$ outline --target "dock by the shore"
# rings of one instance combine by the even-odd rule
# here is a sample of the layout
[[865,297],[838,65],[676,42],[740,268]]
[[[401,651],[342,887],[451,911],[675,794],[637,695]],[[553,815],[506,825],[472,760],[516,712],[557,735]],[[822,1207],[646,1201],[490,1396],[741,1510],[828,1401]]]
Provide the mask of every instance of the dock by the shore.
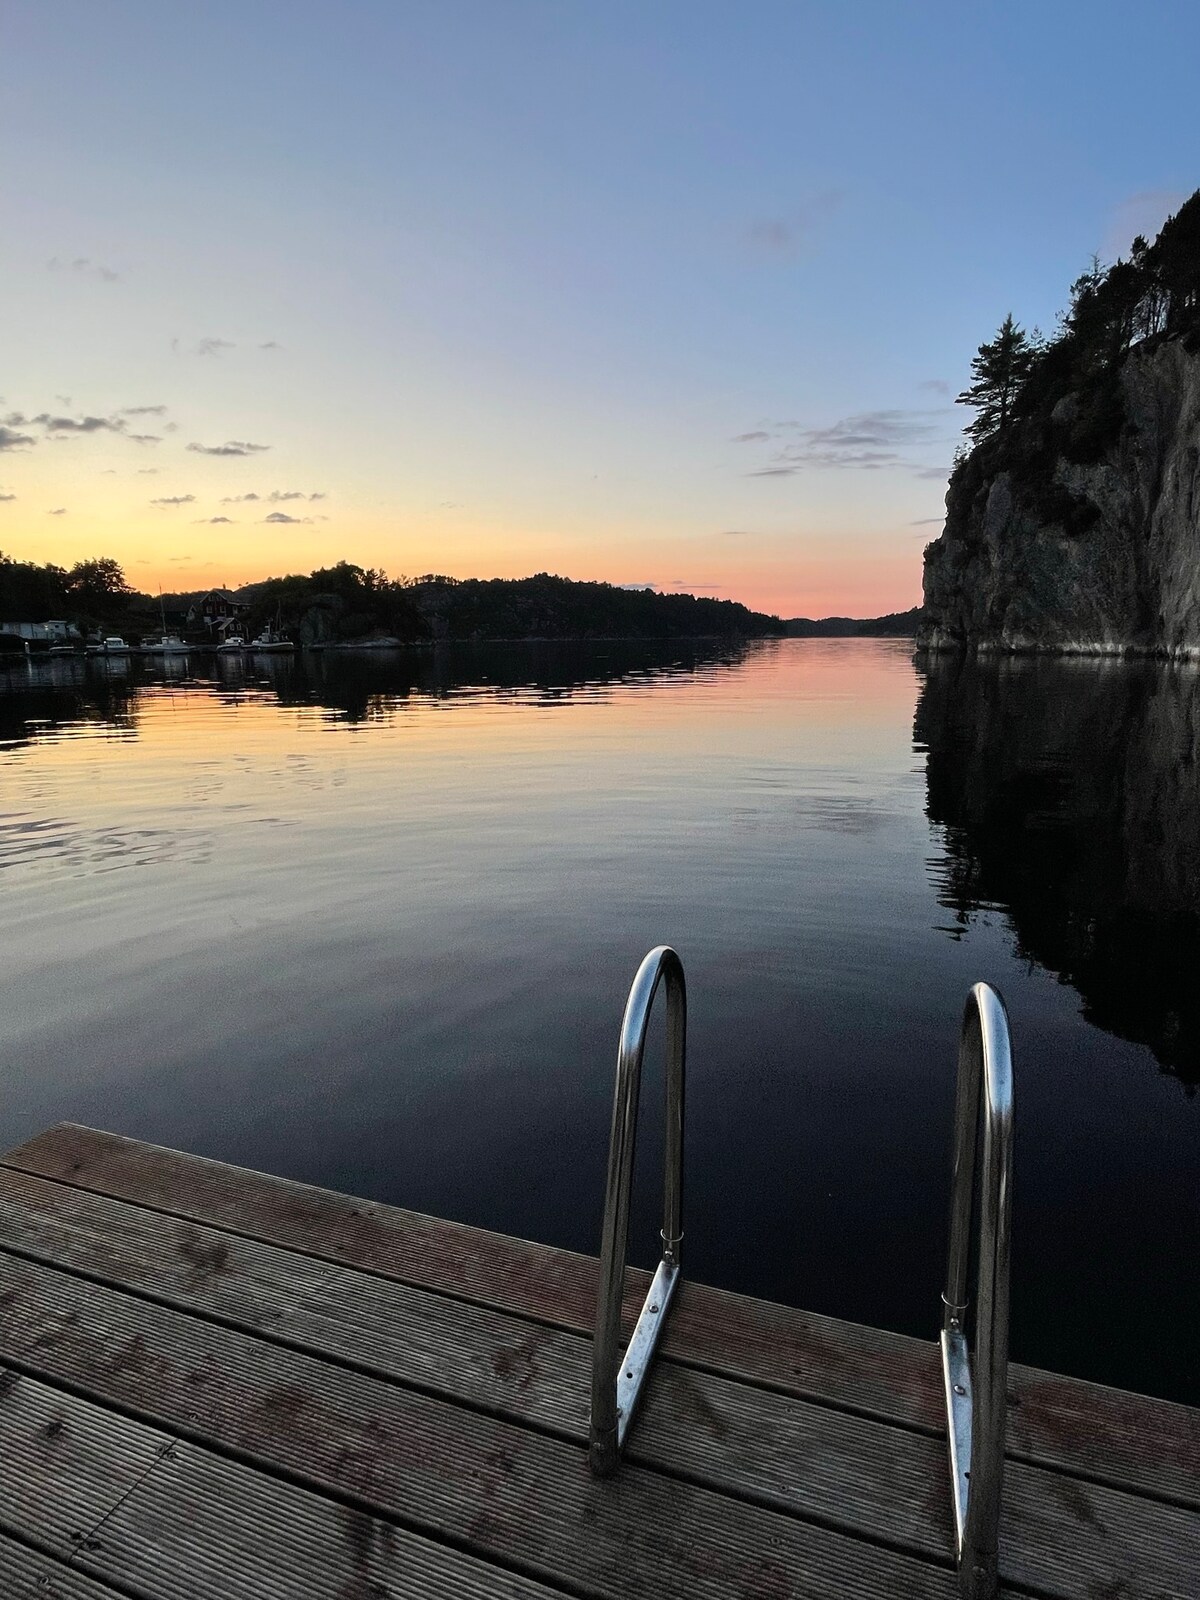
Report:
[[[13,1600],[179,1599],[288,1600],[453,1596],[687,1600],[950,1596],[956,1594],[938,1346],[684,1282],[617,1475],[595,1479],[586,1454],[595,1260],[70,1125],[60,1125],[10,1153],[0,1166],[0,1587]],[[1017,1366],[1011,1368],[1001,1559],[1005,1592],[1079,1600],[1191,1597],[1200,1593],[1200,1412]],[[635,1315],[646,1275],[630,1272],[628,1310]]]

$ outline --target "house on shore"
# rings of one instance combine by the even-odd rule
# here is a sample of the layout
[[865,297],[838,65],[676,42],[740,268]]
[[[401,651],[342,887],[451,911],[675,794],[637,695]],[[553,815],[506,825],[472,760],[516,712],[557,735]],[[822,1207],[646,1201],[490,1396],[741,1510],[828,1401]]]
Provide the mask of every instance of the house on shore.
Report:
[[188,610],[186,621],[189,626],[203,625],[213,634],[223,636],[236,626],[240,626],[250,608],[248,603],[239,599],[231,592],[225,589],[212,589],[192,603]]

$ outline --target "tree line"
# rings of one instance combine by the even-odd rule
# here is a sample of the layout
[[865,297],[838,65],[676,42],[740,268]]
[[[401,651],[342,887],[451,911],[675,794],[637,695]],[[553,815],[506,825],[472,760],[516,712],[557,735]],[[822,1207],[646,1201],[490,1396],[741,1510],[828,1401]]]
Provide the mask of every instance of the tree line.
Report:
[[134,596],[119,562],[109,556],[80,561],[68,569],[52,563],[42,565],[16,560],[0,551],[0,621],[42,622],[59,619],[90,623],[106,620],[124,608]]
[[[457,579],[437,574],[391,578],[385,571],[345,561],[305,574],[291,574],[244,586],[236,594],[249,608],[242,623],[252,633],[271,623],[304,644],[347,642],[383,635],[403,641],[442,640],[626,638],[751,637],[782,633],[783,623],[735,602],[683,593],[666,594],[598,582],[578,582],[542,572],[525,579]],[[71,568],[20,562],[0,554],[0,622],[65,619],[85,629],[100,627],[158,630],[160,599],[133,591],[117,560],[99,557]],[[175,628],[198,592],[162,596],[169,621]]]

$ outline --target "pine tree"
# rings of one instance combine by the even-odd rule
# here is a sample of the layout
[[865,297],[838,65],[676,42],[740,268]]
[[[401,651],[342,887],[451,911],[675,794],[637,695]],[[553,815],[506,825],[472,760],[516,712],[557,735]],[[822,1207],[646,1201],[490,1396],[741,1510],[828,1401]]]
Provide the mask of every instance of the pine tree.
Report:
[[977,443],[1007,427],[1012,417],[1014,402],[1032,367],[1035,351],[1023,329],[1015,323],[1011,313],[1005,319],[993,341],[981,345],[971,367],[973,385],[957,397],[956,402],[976,408],[977,415],[966,429]]

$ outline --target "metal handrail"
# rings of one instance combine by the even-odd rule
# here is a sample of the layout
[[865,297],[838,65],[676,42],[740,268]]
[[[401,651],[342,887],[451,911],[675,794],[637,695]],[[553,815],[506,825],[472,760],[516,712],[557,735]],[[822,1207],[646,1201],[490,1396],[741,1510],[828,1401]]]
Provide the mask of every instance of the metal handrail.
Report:
[[[615,1470],[680,1275],[679,1247],[682,1236],[682,1156],[686,1038],[686,989],[683,968],[676,952],[666,945],[651,950],[640,965],[626,1004],[619,1044],[600,1259],[600,1276],[594,1335],[589,1457],[593,1472],[603,1477]],[[667,995],[667,1043],[663,1253],[624,1356],[619,1349],[633,1161],[642,1062],[651,1007],[660,982],[665,978]]]
[[[1013,1133],[1012,1059],[1007,1015],[1001,996],[985,982],[975,984],[964,1007],[958,1055],[950,1243],[940,1347],[945,1391],[960,1589],[967,1600],[995,1600],[998,1584],[999,1528],[1006,1430]],[[979,1139],[981,1088],[983,1102],[975,1361],[971,1359],[965,1328],[975,1173]]]

